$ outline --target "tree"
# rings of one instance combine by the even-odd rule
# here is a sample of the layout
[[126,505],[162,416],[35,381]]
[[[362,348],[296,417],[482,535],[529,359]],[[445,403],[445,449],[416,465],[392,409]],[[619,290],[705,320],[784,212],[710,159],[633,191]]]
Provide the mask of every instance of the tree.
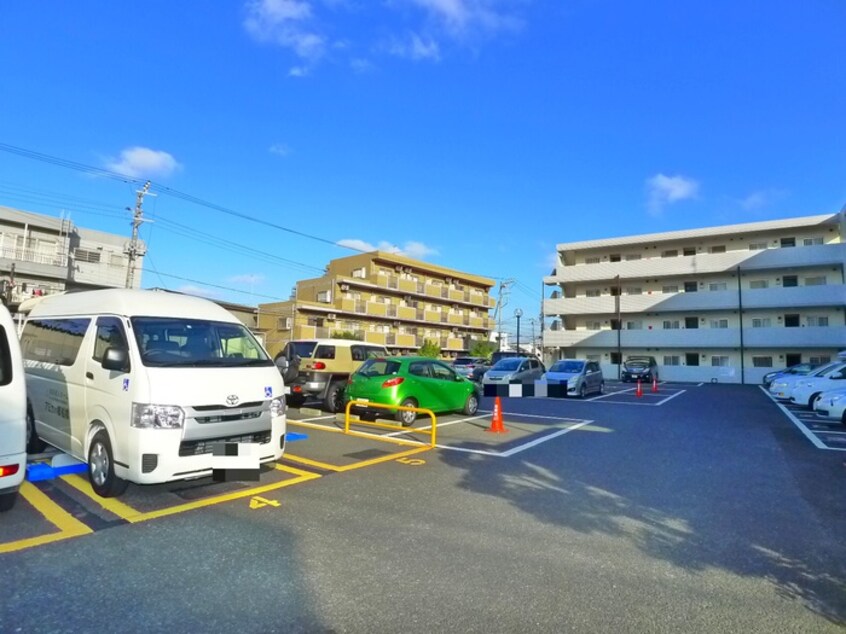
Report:
[[354,340],[361,340],[361,337],[355,333],[350,331],[334,331],[332,334],[333,338],[341,339]]
[[482,357],[489,360],[493,352],[496,348],[496,343],[484,340],[478,340],[472,342],[469,349],[470,356],[475,357]]
[[433,358],[439,358],[441,353],[441,349],[437,342],[429,339],[424,339],[423,345],[422,345],[418,353],[422,356]]

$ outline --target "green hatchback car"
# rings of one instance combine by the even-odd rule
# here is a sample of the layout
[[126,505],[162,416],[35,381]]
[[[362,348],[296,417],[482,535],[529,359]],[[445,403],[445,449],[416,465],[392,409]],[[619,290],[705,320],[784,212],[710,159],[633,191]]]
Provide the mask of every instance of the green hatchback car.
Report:
[[[477,413],[479,401],[476,386],[469,380],[459,375],[445,363],[432,358],[411,356],[368,359],[349,379],[346,392],[346,401],[362,401],[390,405],[425,408],[437,413],[456,411],[471,416]],[[390,415],[391,410],[380,408],[369,408],[365,405],[353,405],[351,410],[364,418],[374,418],[379,415]],[[411,426],[417,418],[417,412],[397,410],[393,416],[404,426]]]

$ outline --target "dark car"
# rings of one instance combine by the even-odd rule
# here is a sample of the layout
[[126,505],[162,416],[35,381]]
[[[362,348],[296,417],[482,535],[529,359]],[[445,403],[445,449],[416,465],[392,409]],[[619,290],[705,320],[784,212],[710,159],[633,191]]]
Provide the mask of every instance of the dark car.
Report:
[[658,379],[658,372],[657,363],[654,357],[648,356],[631,356],[623,364],[621,375],[621,380],[624,382],[634,381],[651,382]]
[[459,374],[467,378],[473,379],[474,375],[478,368],[482,373],[490,366],[485,358],[477,357],[458,357],[452,361],[452,368]]
[[800,375],[806,375],[819,366],[817,364],[801,363],[779,370],[770,372],[764,375],[762,382],[764,386],[768,388],[774,380],[783,376]]

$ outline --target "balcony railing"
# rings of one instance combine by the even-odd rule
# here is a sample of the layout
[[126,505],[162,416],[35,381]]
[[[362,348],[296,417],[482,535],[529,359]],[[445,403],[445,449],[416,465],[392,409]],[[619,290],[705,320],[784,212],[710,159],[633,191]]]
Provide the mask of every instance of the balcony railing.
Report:
[[40,253],[34,250],[12,247],[3,247],[0,251],[0,258],[10,259],[25,262],[29,262],[61,267],[66,265],[66,257],[61,255]]

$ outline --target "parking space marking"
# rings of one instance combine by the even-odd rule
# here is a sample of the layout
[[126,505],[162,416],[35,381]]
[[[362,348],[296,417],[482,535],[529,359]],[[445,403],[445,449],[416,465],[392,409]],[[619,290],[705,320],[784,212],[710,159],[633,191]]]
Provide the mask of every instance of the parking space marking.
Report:
[[299,463],[334,472],[345,472],[381,463],[393,461],[430,450],[431,446],[428,444],[415,448],[346,465],[333,465],[298,456],[288,454],[285,458]]
[[[408,439],[394,438],[387,434],[381,434],[359,431],[351,430],[348,435],[374,439],[402,445],[411,445],[416,446],[421,443]],[[333,425],[323,425],[311,423],[304,423],[300,421],[290,421],[288,423],[319,430],[327,431],[333,433],[338,433],[345,434],[344,430]],[[354,424],[355,420],[350,422]]]
[[0,553],[12,552],[93,533],[93,530],[68,513],[30,482],[24,481],[20,488],[20,495],[60,531],[0,544]]
[[217,495],[152,511],[144,512],[139,511],[117,500],[100,498],[93,490],[88,481],[78,476],[64,476],[63,480],[114,514],[130,523],[138,523],[149,520],[209,506],[233,500],[251,497],[321,477],[322,475],[298,469],[284,465],[274,464],[275,469],[289,473],[295,476],[291,479],[229,493]]
[[783,404],[773,397],[762,385],[758,388],[773,402],[779,407],[782,411],[806,437],[816,448],[835,451],[846,451],[846,448],[830,447],[823,442],[816,434],[813,430],[809,429],[798,417]]

